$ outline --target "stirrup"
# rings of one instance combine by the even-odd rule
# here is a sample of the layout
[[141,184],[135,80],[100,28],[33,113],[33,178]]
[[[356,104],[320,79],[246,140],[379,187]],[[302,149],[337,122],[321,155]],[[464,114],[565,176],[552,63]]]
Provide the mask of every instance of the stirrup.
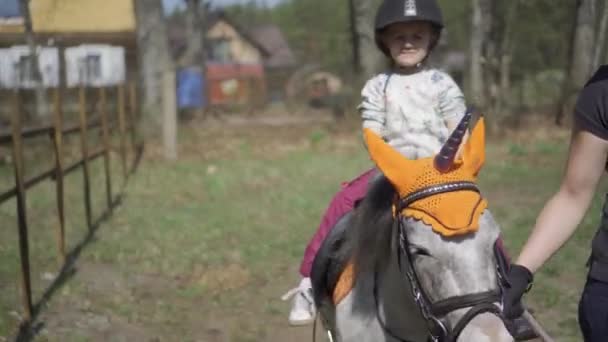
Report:
[[[313,342],[316,342],[316,338],[317,334],[316,331],[318,322],[322,319],[320,315],[317,315],[313,324]],[[324,328],[326,332],[327,336],[329,342],[334,342],[333,334],[330,329]]]
[[334,342],[333,335],[330,330],[327,330],[327,334],[329,342]]

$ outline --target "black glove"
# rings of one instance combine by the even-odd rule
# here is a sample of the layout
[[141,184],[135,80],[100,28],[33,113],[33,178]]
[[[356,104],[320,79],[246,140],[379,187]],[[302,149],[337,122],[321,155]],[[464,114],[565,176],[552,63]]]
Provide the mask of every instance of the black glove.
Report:
[[508,273],[507,280],[507,285],[504,289],[503,296],[503,313],[506,319],[514,319],[519,317],[524,313],[524,308],[521,300],[524,293],[528,292],[532,285],[533,279],[533,275],[526,267],[516,264],[512,264]]

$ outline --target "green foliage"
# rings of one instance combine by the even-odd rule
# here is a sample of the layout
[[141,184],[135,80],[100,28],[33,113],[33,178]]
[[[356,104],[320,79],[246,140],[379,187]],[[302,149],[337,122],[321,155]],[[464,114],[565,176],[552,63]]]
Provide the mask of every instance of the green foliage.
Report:
[[[352,52],[350,31],[349,10],[347,0],[332,1],[320,0],[287,0],[272,8],[268,8],[255,4],[255,0],[243,5],[236,5],[225,7],[226,12],[245,27],[266,23],[272,23],[281,28],[301,65],[310,64],[316,64],[338,73],[345,74],[351,71]],[[372,0],[379,4],[380,0]]]
[[279,5],[273,12],[273,19],[285,33],[301,64],[316,63],[333,70],[344,72],[349,69],[352,58],[349,29],[348,8],[346,1],[306,0],[291,0]]
[[535,1],[520,1],[517,17],[517,22],[514,26],[514,52],[512,68],[512,75],[516,80],[531,76],[539,71],[563,68],[566,62],[571,29],[575,14],[575,1],[569,0],[537,0]]
[[[566,61],[568,44],[575,11],[575,1],[569,0],[546,0],[524,1],[519,0],[519,5],[513,29],[514,52],[512,68],[512,74],[514,79],[518,80],[543,70],[563,67]],[[466,50],[469,44],[469,35],[471,16],[470,1],[464,0],[439,0],[440,4],[443,9],[449,45],[451,49]],[[501,21],[505,18],[506,6],[516,0],[501,0],[495,1],[496,11],[496,19]],[[507,24],[502,22],[498,25]]]
[[273,21],[272,9],[266,7],[264,3],[259,3],[254,0],[241,4],[237,4],[224,8],[229,17],[242,26],[242,27],[247,28],[258,25],[267,23]]
[[[226,7],[226,12],[245,27],[270,22],[279,26],[285,34],[300,63],[312,63],[319,64],[336,72],[344,74],[349,72],[352,55],[350,40],[348,8],[347,0],[334,1],[316,0],[287,0],[272,8],[265,7],[263,3],[253,0],[245,4]],[[514,53],[512,67],[513,84],[544,70],[562,69],[566,61],[568,45],[574,14],[575,2],[571,0],[537,0],[535,1],[520,1],[513,29]],[[446,41],[450,50],[468,51],[471,16],[471,6],[469,0],[438,0],[444,13]],[[511,0],[495,1],[497,25],[504,25],[504,13]],[[499,43],[500,37],[495,37],[495,43]],[[373,0],[377,5],[381,0]]]
[[468,48],[468,44],[470,25],[470,13],[471,9],[469,0],[438,0],[443,12],[445,24],[444,34],[449,47],[452,49],[464,50]]

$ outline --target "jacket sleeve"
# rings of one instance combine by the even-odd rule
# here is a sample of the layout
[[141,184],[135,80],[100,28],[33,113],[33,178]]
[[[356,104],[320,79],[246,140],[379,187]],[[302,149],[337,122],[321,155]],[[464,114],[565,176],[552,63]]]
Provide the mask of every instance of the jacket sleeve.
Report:
[[574,120],[578,127],[593,134],[601,139],[608,140],[608,66],[602,66],[594,75],[579,93],[574,111]]
[[435,77],[440,85],[441,90],[440,90],[438,98],[440,114],[446,122],[459,122],[462,117],[464,116],[466,109],[465,99],[462,91],[453,79],[447,74],[439,71],[436,77]]
[[362,101],[358,107],[358,109],[361,115],[363,128],[368,128],[380,136],[384,136],[384,128],[386,120],[386,112],[385,89],[388,78],[386,74],[381,74],[367,81],[361,93]]

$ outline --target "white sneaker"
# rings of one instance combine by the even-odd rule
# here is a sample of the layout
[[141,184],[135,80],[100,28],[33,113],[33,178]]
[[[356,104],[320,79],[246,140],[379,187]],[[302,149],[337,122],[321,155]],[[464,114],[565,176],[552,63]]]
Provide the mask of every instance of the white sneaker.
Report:
[[316,309],[313,298],[311,282],[310,278],[302,278],[299,286],[293,289],[289,290],[286,294],[282,296],[282,300],[288,300],[293,297],[292,306],[289,316],[289,324],[295,326],[307,325],[313,323],[316,316]]

